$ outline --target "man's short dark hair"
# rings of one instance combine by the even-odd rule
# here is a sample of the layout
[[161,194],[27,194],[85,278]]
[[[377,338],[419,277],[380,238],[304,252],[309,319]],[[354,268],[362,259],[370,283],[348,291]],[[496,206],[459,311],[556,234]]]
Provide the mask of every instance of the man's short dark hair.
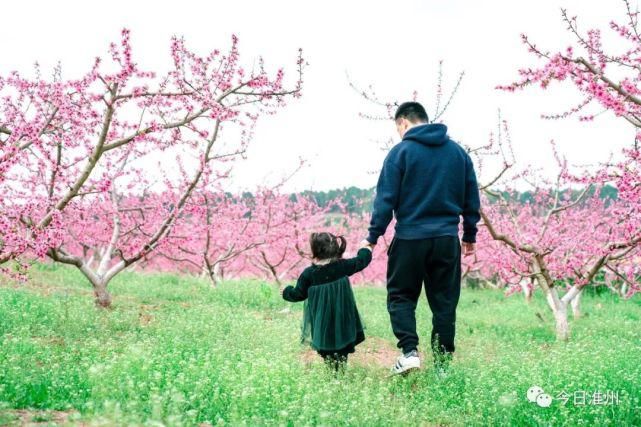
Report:
[[400,118],[405,118],[413,123],[425,122],[429,122],[428,116],[425,109],[420,103],[416,102],[405,102],[400,105],[396,111],[394,118],[394,120],[398,120]]

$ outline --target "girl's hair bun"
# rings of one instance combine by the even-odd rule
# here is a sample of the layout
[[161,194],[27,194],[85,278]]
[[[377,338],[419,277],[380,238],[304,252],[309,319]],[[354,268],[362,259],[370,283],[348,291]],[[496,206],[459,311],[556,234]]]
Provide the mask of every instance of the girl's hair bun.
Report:
[[328,232],[322,232],[318,233],[311,233],[310,238],[310,246],[313,257],[319,260],[332,259],[338,259],[342,257],[346,249],[347,242],[344,236],[337,236]]

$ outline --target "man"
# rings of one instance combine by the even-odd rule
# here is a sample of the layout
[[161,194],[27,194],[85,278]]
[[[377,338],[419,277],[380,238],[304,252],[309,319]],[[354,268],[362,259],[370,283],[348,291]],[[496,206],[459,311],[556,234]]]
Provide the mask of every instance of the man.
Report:
[[460,217],[463,217],[462,248],[466,257],[474,253],[480,206],[479,192],[472,160],[465,150],[447,136],[447,127],[442,124],[430,124],[425,109],[418,102],[406,102],[399,106],[394,117],[401,142],[392,148],[386,157],[379,177],[367,242],[374,246],[395,215],[396,219],[395,235],[388,249],[387,284],[387,305],[392,327],[402,353],[391,371],[397,375],[420,367],[415,311],[423,283],[432,315],[432,330],[431,345],[437,372],[443,373],[455,350],[454,344],[456,311],[460,293],[461,267],[461,244],[458,237]]

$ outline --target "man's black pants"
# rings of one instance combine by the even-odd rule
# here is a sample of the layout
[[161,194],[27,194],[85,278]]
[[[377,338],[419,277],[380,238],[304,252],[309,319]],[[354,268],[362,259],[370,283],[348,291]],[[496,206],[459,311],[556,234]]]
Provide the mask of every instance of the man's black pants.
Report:
[[433,314],[432,323],[431,347],[435,357],[444,355],[451,356],[455,349],[454,342],[455,332],[456,310],[460,294],[461,268],[461,245],[458,236],[444,236],[417,240],[405,240],[394,238],[388,250],[387,289],[387,305],[393,331],[398,340],[398,346],[405,353],[418,348],[419,339],[416,330],[415,309],[424,283],[428,303]]

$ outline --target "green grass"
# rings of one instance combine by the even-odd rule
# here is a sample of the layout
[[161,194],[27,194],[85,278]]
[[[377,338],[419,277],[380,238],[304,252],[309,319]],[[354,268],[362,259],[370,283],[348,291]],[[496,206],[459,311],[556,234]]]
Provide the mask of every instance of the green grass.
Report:
[[[457,321],[457,353],[448,378],[440,380],[433,374],[425,343],[430,331],[429,310],[423,296],[417,312],[425,369],[407,377],[388,377],[386,364],[351,362],[345,375],[335,378],[318,362],[309,363],[301,355],[307,350],[299,344],[300,304],[292,306],[292,312],[281,312],[288,304],[280,299],[276,287],[259,281],[226,283],[216,289],[197,279],[165,275],[122,274],[110,287],[114,297],[114,310],[95,309],[88,284],[72,269],[40,265],[31,272],[32,280],[25,285],[0,285],[0,424],[19,424],[18,410],[26,409],[34,421],[55,423],[58,411],[72,413],[66,422],[108,425],[200,425],[418,425],[641,425],[641,297],[623,301],[607,295],[586,295],[583,299],[583,318],[571,322],[571,342],[555,343],[551,317],[540,294],[528,305],[517,295],[506,299],[499,291],[463,289]],[[395,342],[389,326],[384,289],[358,288],[355,292],[370,343],[394,349]],[[526,390],[535,383],[551,394],[613,390],[618,393],[619,405],[574,405],[572,397],[565,406],[556,398],[548,409],[526,401]]]

